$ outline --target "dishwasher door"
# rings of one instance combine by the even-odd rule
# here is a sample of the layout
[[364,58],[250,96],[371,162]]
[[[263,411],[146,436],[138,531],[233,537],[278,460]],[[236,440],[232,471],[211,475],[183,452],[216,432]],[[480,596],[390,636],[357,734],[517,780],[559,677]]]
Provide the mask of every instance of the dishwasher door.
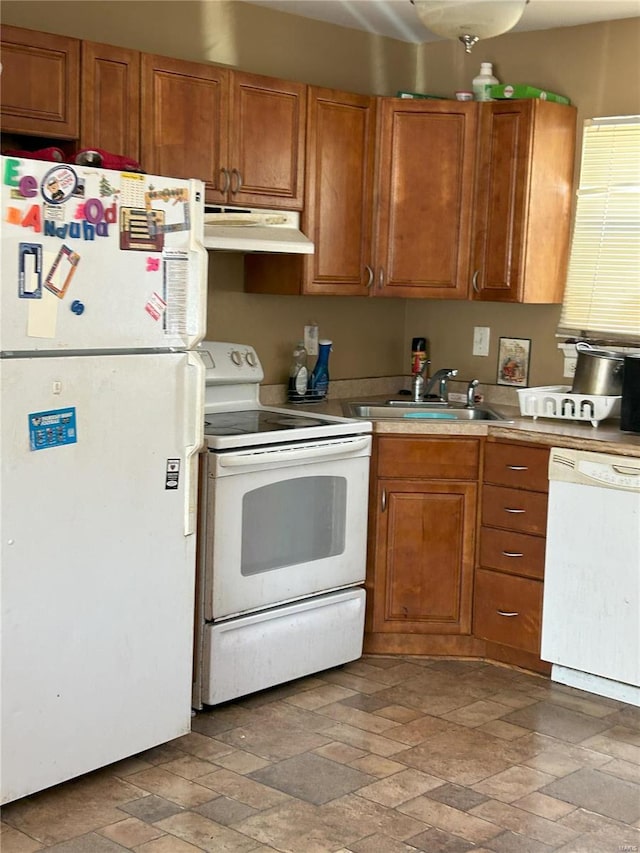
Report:
[[565,684],[640,706],[640,459],[552,447],[549,460],[549,492],[541,657],[553,663],[551,679]]

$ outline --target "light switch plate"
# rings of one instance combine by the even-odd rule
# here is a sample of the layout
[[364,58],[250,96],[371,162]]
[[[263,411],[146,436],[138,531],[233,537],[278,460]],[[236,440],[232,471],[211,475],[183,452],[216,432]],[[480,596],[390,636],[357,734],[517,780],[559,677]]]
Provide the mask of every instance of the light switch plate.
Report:
[[490,327],[479,327],[474,327],[473,344],[473,356],[489,356]]

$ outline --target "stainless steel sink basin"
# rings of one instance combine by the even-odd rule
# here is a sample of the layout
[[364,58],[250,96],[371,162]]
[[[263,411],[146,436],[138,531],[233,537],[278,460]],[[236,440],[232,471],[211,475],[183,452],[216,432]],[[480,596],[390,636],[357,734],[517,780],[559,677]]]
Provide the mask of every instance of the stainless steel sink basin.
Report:
[[471,408],[460,407],[438,402],[430,403],[416,403],[409,401],[390,400],[385,402],[372,402],[362,401],[346,402],[342,404],[344,416],[371,420],[390,419],[402,420],[449,421],[494,421],[509,422],[507,418],[490,408],[482,406]]

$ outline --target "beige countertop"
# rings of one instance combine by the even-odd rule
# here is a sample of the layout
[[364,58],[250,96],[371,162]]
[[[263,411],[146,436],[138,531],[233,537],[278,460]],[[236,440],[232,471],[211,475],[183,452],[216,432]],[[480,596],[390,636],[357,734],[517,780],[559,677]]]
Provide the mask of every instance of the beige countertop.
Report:
[[[398,419],[373,421],[373,433],[378,434],[426,435],[488,435],[510,440],[524,441],[549,446],[559,446],[627,456],[640,457],[640,434],[622,432],[619,427],[619,419],[602,420],[595,428],[591,423],[561,419],[522,417],[518,406],[492,401],[491,389],[487,389],[484,404],[508,418],[509,422],[481,421],[462,421],[406,420]],[[357,393],[354,382],[345,396],[334,396],[324,402],[299,405],[283,404],[288,408],[311,413],[316,412],[331,415],[344,416],[342,402],[365,401],[372,402],[388,400],[392,389],[380,394]],[[281,401],[263,399],[261,394],[261,401],[267,405],[280,405]],[[503,389],[497,389],[495,396],[504,399]],[[333,393],[339,393],[343,389],[337,388]]]

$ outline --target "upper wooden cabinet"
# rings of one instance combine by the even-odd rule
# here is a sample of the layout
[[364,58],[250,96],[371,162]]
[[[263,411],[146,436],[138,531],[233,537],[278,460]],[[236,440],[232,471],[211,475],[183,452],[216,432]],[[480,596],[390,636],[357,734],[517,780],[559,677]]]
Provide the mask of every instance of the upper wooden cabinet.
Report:
[[365,296],[373,281],[373,175],[375,144],[376,98],[310,86],[308,93],[305,187],[305,204],[301,229],[314,241],[315,251],[313,255],[247,255],[245,259],[245,289],[252,292]]
[[55,139],[77,139],[79,135],[79,109],[80,41],[76,39],[9,26],[2,26],[2,132]]
[[477,300],[536,303],[556,303],[562,301],[569,252],[575,142],[576,109],[571,107],[534,99],[492,102],[480,105],[480,123],[473,252],[472,297]]
[[129,49],[82,41],[82,52],[80,148],[98,148],[136,160],[140,160],[140,53]]
[[142,159],[147,172],[203,179],[208,202],[291,209],[301,209],[303,197],[305,85],[233,71],[218,66],[142,54]]
[[453,101],[380,99],[377,180],[376,267],[375,295],[406,297],[424,296],[448,299],[466,298],[468,294],[469,261],[475,156],[477,132],[477,104]]
[[142,163],[147,173],[168,175],[180,178],[198,178],[205,181],[207,196],[219,196],[227,181],[223,172],[228,160],[227,118],[228,114],[228,87],[229,71],[221,67],[147,54],[143,54],[141,73],[141,151]]
[[305,84],[241,72],[231,71],[230,76],[230,110],[228,127],[224,130],[229,133],[230,146],[225,167],[228,173],[227,201],[233,204],[299,210],[303,208],[304,194],[305,122],[307,88]]

